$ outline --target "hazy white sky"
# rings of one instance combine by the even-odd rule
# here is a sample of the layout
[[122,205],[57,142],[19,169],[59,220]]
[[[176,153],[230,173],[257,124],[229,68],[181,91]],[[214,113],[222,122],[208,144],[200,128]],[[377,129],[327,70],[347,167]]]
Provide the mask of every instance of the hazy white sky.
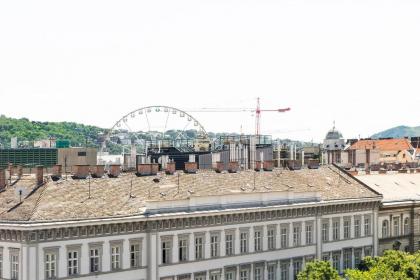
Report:
[[[73,121],[109,127],[126,112],[144,106],[157,104],[186,108],[213,107],[254,107],[257,96],[261,97],[262,107],[269,108],[291,107],[292,111],[284,114],[268,113],[262,116],[262,132],[286,138],[320,141],[334,120],[346,138],[368,135],[396,125],[420,125],[420,1],[361,1],[318,0],[298,1],[273,0],[237,1],[228,0],[210,1],[193,0],[147,1],[0,1],[0,114],[44,121]],[[194,113],[208,131],[239,131],[241,124],[245,132],[253,132],[254,123],[251,114],[238,113],[234,114]]]

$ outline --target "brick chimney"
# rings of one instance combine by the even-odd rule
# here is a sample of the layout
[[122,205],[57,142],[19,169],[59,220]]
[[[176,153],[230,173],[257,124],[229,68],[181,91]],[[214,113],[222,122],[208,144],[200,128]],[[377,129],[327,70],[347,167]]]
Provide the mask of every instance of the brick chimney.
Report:
[[189,174],[193,174],[197,173],[197,163],[195,162],[185,162],[185,167],[184,172]]
[[151,175],[151,164],[147,163],[143,163],[145,164],[137,164],[137,170],[136,175],[139,176],[147,176]]
[[88,177],[89,173],[89,165],[76,165],[74,166],[75,170],[73,178],[76,179],[86,179]]
[[157,175],[157,174],[159,170],[159,164],[157,163],[151,163],[151,175]]
[[239,163],[236,161],[230,161],[228,165],[228,172],[230,173],[234,173],[238,172],[239,168]]
[[92,167],[92,177],[95,178],[100,178],[104,176],[104,172],[105,166],[103,165],[96,165]]
[[108,173],[108,177],[112,178],[116,178],[120,175],[121,169],[121,165],[117,164],[112,164],[111,166],[110,164],[110,168]]
[[0,169],[0,190],[4,189],[6,186],[7,181],[6,178],[6,174],[5,169],[1,168]]
[[319,160],[311,159],[309,159],[308,162],[308,169],[318,169],[320,164]]
[[274,167],[274,165],[273,161],[269,160],[263,162],[263,167],[264,171],[272,171]]
[[60,165],[54,165],[52,170],[52,174],[51,177],[53,181],[58,181],[62,176],[62,166]]
[[262,167],[261,161],[255,161],[255,171],[259,171],[263,168]]
[[43,184],[44,181],[43,174],[44,176],[43,172],[44,166],[40,165],[39,165],[37,166],[36,167],[36,181],[38,186]]
[[216,162],[216,166],[215,170],[217,173],[221,173],[224,169],[224,162],[218,161]]
[[168,175],[172,175],[174,174],[176,170],[176,166],[175,162],[169,162],[166,164],[166,168],[165,173]]

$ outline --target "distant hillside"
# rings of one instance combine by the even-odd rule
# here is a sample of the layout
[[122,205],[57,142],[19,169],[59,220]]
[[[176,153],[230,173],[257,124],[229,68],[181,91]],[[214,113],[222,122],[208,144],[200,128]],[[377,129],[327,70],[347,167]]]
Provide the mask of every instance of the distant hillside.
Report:
[[393,128],[392,128],[375,134],[370,137],[373,138],[386,138],[390,137],[394,138],[411,137],[420,136],[420,126],[415,127],[403,126],[398,126]]

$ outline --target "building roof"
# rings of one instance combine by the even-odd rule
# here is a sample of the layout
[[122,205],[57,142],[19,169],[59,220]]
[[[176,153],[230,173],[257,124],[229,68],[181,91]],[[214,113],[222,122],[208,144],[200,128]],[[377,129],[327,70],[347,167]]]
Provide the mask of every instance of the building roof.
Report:
[[[237,197],[242,194],[269,194],[275,192],[312,193],[316,192],[321,201],[373,198],[379,199],[380,195],[362,184],[336,167],[322,167],[316,170],[307,169],[295,171],[276,169],[271,172],[242,171],[238,173],[225,173],[219,174],[213,171],[200,171],[196,174],[163,175],[157,176],[137,177],[132,174],[123,174],[118,178],[90,179],[91,199],[88,198],[89,188],[89,180],[76,180],[70,179],[57,182],[50,181],[34,190],[34,177],[25,176],[17,183],[0,194],[0,221],[36,222],[41,221],[75,220],[137,215],[143,215],[148,201],[163,201],[190,200],[197,197],[216,196],[225,197],[233,194]],[[33,190],[33,194],[23,200],[21,204],[15,190],[16,187],[25,187],[29,191]],[[159,178],[159,182],[153,182],[155,178]]]
[[381,151],[399,151],[408,150],[412,148],[412,147],[408,139],[381,139],[377,140],[360,140],[350,146],[349,149],[356,149],[354,150],[363,149],[377,149]]
[[329,130],[325,137],[325,139],[331,140],[335,140],[342,139],[343,137],[340,131],[336,130],[335,126],[330,130]]
[[383,195],[383,202],[385,203],[402,201],[409,200],[420,200],[420,173],[405,174],[401,173],[393,173],[389,172],[386,174],[377,174],[365,175],[357,176],[358,179],[370,187]]

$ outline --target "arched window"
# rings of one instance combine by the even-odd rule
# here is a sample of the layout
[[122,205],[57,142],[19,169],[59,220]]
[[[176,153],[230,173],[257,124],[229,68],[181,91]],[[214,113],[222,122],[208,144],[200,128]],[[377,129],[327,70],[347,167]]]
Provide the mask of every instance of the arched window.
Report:
[[384,220],[382,223],[382,238],[385,238],[389,236],[389,224],[388,220]]
[[409,219],[407,216],[404,220],[404,235],[406,235],[410,234],[410,230]]

